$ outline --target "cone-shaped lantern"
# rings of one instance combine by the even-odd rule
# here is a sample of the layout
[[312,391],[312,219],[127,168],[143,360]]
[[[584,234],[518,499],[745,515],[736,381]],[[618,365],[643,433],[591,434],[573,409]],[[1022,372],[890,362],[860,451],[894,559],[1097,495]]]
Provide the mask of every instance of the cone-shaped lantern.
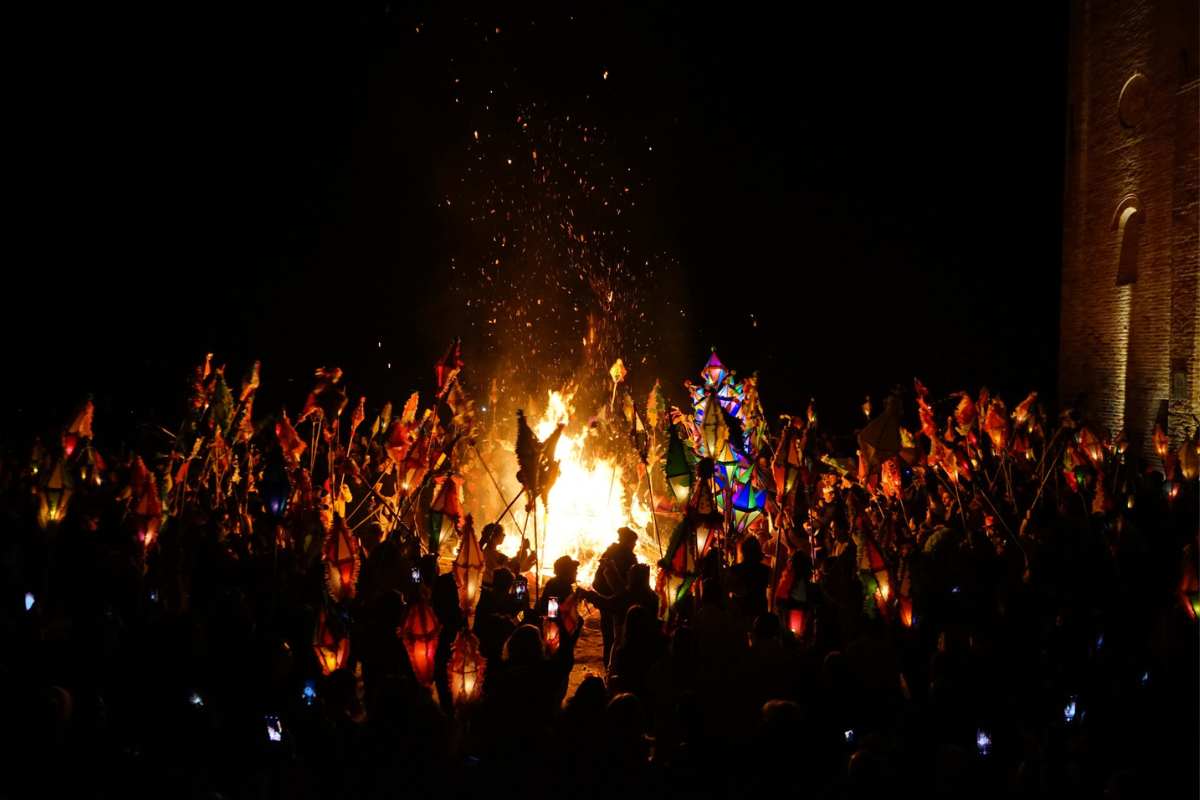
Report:
[[335,621],[322,610],[319,614],[314,637],[314,652],[323,674],[328,675],[334,671],[346,665],[349,653],[349,638]]
[[1096,468],[1102,467],[1104,455],[1103,447],[1099,438],[1091,428],[1087,427],[1083,427],[1080,431],[1079,436],[1079,447]]
[[792,418],[782,433],[780,443],[773,460],[772,469],[777,497],[781,500],[791,494],[799,477],[803,461],[803,438],[800,420]]
[[677,504],[686,502],[690,494],[694,473],[692,465],[688,459],[684,443],[673,426],[668,435],[669,439],[664,468],[667,483]]
[[713,350],[709,359],[705,366],[701,371],[701,375],[708,387],[715,387],[720,385],[724,380],[728,373],[726,368]]
[[860,559],[860,568],[869,574],[868,587],[873,590],[875,600],[881,614],[886,616],[891,593],[889,573],[881,552],[873,540],[866,538],[864,542],[865,558]]
[[453,563],[453,573],[458,589],[459,602],[470,623],[473,619],[476,606],[480,595],[484,565],[483,554],[473,528],[472,517],[467,514],[458,553]]
[[1200,427],[1194,437],[1183,441],[1178,454],[1178,461],[1183,478],[1188,481],[1195,480],[1200,474]]
[[361,564],[357,539],[340,515],[335,514],[332,527],[326,535],[323,552],[326,588],[331,598],[336,602],[345,602],[354,598]]
[[146,467],[141,458],[137,457],[134,462],[130,480],[131,500],[130,513],[136,527],[136,535],[144,547],[150,547],[156,538],[162,519],[162,507],[156,482],[153,475]]
[[704,455],[716,459],[729,450],[727,446],[729,433],[722,409],[715,393],[710,393],[705,401],[701,429],[701,436],[704,449]]
[[440,624],[430,604],[422,598],[409,608],[404,622],[397,632],[401,638],[408,653],[414,676],[421,683],[427,685],[432,683],[434,676],[436,654]]
[[433,500],[430,505],[428,517],[429,552],[438,554],[443,537],[453,532],[462,518],[462,510],[460,496],[461,479],[458,475],[440,476],[436,480]]
[[463,629],[458,634],[453,644],[447,671],[452,701],[455,706],[470,704],[480,698],[486,667],[486,660],[480,652],[480,643],[476,636],[467,629]]
[[39,491],[38,524],[44,530],[57,525],[64,519],[73,491],[73,482],[64,467],[64,462],[60,459],[49,472]]

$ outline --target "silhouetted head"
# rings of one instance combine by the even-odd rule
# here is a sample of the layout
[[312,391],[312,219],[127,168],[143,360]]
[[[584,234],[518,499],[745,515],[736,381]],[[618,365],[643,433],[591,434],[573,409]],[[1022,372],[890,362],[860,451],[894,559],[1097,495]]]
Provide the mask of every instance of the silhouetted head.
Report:
[[630,589],[643,589],[649,587],[650,573],[650,568],[648,564],[638,563],[633,565],[628,574],[627,579],[627,587]]
[[508,593],[511,589],[515,580],[513,573],[507,567],[499,567],[493,573],[493,587],[494,591],[502,595]]
[[577,573],[579,562],[569,556],[565,555],[559,557],[554,563],[553,567],[555,576],[571,582],[575,580]]
[[503,660],[513,666],[527,666],[541,661],[543,657],[543,644],[541,632],[534,625],[524,624],[516,629],[505,643],[502,656]]
[[493,522],[486,525],[482,528],[480,544],[482,549],[491,546],[499,547],[503,542],[505,538],[505,534],[501,524]]
[[739,546],[739,551],[741,556],[740,561],[747,563],[760,563],[763,559],[763,555],[761,546],[756,536],[752,535],[745,536]]
[[618,536],[618,542],[624,547],[632,549],[636,546],[638,539],[637,533],[628,527],[622,527],[617,530]]

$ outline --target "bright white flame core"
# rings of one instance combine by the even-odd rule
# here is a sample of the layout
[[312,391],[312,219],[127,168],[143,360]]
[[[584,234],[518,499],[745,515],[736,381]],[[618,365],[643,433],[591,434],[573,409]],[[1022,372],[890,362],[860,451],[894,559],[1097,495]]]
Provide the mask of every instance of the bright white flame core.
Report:
[[[565,428],[558,442],[555,457],[559,462],[559,475],[549,495],[548,516],[539,502],[537,522],[541,559],[540,570],[543,576],[553,575],[553,562],[562,555],[569,555],[580,562],[578,576],[579,584],[590,585],[596,571],[599,557],[607,546],[616,541],[618,527],[629,526],[639,533],[638,552],[641,560],[652,563],[657,559],[650,512],[635,493],[630,508],[625,509],[621,466],[609,459],[584,460],[584,449],[590,430],[586,428],[573,436]],[[547,406],[540,420],[531,424],[534,434],[543,441],[552,434],[559,422],[568,423],[572,415],[571,396],[552,391],[547,393]],[[501,549],[512,556],[518,550],[521,536],[508,536]],[[525,534],[533,542],[533,523],[532,519]]]

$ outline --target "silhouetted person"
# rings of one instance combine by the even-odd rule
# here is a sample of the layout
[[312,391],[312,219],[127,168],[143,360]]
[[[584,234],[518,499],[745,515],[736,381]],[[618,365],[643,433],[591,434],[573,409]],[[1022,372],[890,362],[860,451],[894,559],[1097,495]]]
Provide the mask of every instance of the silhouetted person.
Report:
[[[629,570],[636,564],[635,548],[638,538],[636,532],[626,526],[618,529],[618,541],[608,546],[601,556],[592,588],[600,594],[612,598],[627,588]],[[611,650],[617,638],[617,617],[623,617],[623,610],[619,611],[601,605],[601,628],[603,640],[603,662],[607,665],[609,661]]]

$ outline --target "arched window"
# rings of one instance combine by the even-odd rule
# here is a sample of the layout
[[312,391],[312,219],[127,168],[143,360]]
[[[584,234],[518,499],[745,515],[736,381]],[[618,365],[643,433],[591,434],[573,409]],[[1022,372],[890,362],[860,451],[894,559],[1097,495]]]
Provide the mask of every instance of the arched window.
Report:
[[1128,195],[1119,204],[1113,218],[1112,228],[1117,232],[1118,242],[1118,259],[1116,281],[1117,286],[1123,286],[1135,283],[1137,279],[1138,260],[1140,236],[1143,220],[1138,199],[1135,195]]

